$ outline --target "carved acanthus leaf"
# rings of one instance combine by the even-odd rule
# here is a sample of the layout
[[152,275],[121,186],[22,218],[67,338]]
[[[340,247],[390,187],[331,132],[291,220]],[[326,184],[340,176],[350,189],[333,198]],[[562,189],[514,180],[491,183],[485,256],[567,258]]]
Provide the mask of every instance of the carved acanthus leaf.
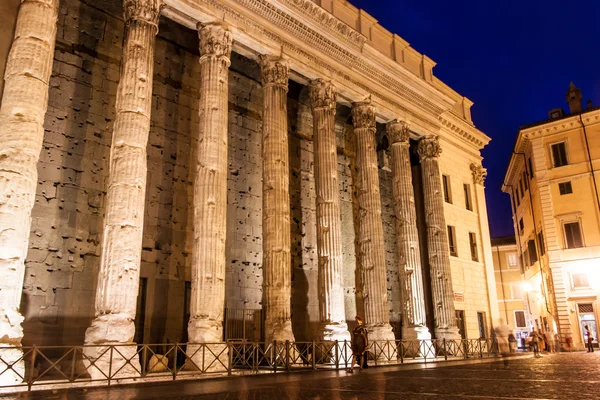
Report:
[[441,147],[439,143],[439,137],[434,135],[423,136],[419,141],[417,150],[419,155],[422,161],[423,159],[439,157],[442,151]]
[[261,56],[259,61],[261,68],[261,72],[262,82],[264,86],[271,85],[275,85],[285,87],[287,90],[289,77],[289,66],[286,60],[279,57],[270,56],[266,55],[267,56]]
[[199,25],[200,52],[201,56],[207,56],[224,57],[229,59],[232,49],[232,44],[233,40],[232,35],[228,27],[222,23],[208,23],[210,24]]
[[390,144],[399,143],[408,143],[410,133],[408,124],[404,121],[394,120],[387,123],[386,131]]
[[157,29],[161,10],[165,7],[162,0],[124,0],[123,8],[124,12],[124,19],[127,24],[134,20],[143,21],[155,26]]
[[355,129],[375,129],[376,125],[375,114],[375,108],[371,104],[371,99],[370,97],[364,101],[353,103],[352,110],[353,125]]
[[471,171],[473,176],[473,180],[474,184],[484,185],[485,179],[487,175],[487,170],[480,165],[473,163],[470,166]]
[[310,81],[309,90],[309,97],[313,108],[336,108],[336,99],[337,97],[336,88],[331,81],[326,81],[320,78]]

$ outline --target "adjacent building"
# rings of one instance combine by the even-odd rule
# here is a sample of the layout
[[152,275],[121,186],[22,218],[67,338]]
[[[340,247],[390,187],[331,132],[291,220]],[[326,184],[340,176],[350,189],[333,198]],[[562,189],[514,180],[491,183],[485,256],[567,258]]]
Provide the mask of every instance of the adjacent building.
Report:
[[16,8],[1,16],[0,26],[17,26],[9,54],[0,54],[5,82],[0,110],[0,344],[202,343],[243,338],[251,340],[348,340],[355,314],[363,314],[372,339],[480,338],[488,336],[498,313],[484,190],[485,171],[479,151],[491,140],[471,122],[471,102],[438,79],[433,72],[435,62],[377,23],[373,17],[342,0],[105,0],[23,0],[16,17]]
[[600,166],[600,108],[592,106],[591,101],[583,106],[581,91],[571,83],[566,94],[569,109],[567,113],[560,108],[550,110],[548,119],[522,127],[518,134],[502,188],[511,198],[517,248],[523,270],[527,300],[531,314],[531,326],[543,331],[551,331],[558,334],[563,348],[583,348],[585,326],[589,327],[597,344],[598,298],[600,291],[600,205],[597,170]]
[[521,345],[520,339],[528,337],[531,325],[531,319],[529,315],[527,301],[526,284],[522,278],[522,272],[516,240],[514,236],[506,237],[493,238],[491,242],[494,262],[494,268],[500,318],[508,325],[520,345]]

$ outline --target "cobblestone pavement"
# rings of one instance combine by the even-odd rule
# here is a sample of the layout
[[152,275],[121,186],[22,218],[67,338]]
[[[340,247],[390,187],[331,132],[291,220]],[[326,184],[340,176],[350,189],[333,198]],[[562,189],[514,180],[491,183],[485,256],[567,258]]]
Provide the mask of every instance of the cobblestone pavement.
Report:
[[0,396],[1,400],[9,399],[62,400],[127,400],[158,399],[189,400],[277,400],[281,399],[302,400],[369,400],[402,399],[454,400],[459,399],[541,399],[589,400],[600,399],[600,352],[590,353],[563,353],[534,358],[530,356],[511,359],[507,367],[502,360],[463,363],[448,365],[413,365],[373,368],[352,374],[342,371],[301,372],[292,374],[282,374],[195,381],[177,382],[90,389],[72,389],[68,391],[38,392]]

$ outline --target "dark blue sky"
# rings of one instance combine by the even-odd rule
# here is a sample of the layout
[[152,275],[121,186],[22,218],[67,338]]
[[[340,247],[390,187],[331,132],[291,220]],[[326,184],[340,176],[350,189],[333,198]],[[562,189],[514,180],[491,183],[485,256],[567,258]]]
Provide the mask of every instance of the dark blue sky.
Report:
[[570,1],[548,0],[475,0],[455,1],[441,0],[415,1],[387,0],[349,0],[352,4],[367,11],[385,27],[405,39],[418,51],[427,55],[437,63],[433,73],[455,90],[475,102],[471,112],[475,126],[493,139],[483,151],[484,165],[488,170],[486,193],[492,237],[513,235],[509,197],[500,188],[518,129],[522,125],[546,119],[551,108],[559,107],[569,110],[564,97],[571,80],[582,90],[584,101],[591,99],[595,105],[600,105],[600,0],[574,0]]

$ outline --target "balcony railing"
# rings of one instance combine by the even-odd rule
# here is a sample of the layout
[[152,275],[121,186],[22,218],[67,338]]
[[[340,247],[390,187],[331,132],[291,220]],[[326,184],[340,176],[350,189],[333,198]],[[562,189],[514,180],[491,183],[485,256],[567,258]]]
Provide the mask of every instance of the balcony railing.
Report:
[[[17,390],[29,390],[97,385],[107,385],[134,382],[194,379],[203,376],[289,372],[309,369],[316,370],[332,370],[349,368],[352,358],[351,343],[346,341],[276,342],[271,343],[240,341],[230,341],[218,343],[184,344],[180,343],[168,344],[73,346],[44,346],[2,347],[0,352],[0,385],[4,388],[12,387]],[[403,364],[409,362],[428,362],[438,360],[493,357],[499,353],[497,343],[490,339],[475,340],[373,341],[369,343],[367,357],[370,366]],[[15,350],[22,356],[15,360]],[[2,357],[8,353],[11,357]]]

